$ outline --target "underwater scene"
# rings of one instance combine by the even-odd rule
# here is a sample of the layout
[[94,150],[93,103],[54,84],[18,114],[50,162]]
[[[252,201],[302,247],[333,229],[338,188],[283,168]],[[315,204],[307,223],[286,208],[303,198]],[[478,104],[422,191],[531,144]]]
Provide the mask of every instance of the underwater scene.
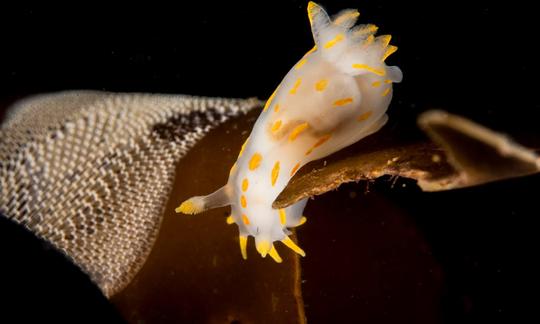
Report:
[[540,71],[535,59],[535,12],[527,2],[499,3],[492,2],[312,1],[293,0],[262,2],[180,2],[166,6],[133,3],[129,6],[15,6],[3,10],[0,106],[0,323],[365,323],[515,323],[539,321],[533,305],[537,299],[536,224],[540,161],[539,104],[535,77]]

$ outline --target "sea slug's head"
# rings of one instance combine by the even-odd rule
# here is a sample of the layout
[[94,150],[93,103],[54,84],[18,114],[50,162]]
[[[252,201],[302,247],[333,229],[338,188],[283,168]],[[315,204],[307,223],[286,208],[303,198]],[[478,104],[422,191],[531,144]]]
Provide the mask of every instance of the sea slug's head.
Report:
[[391,35],[374,36],[379,27],[371,24],[365,24],[355,25],[360,13],[355,9],[344,10],[331,17],[326,12],[322,7],[313,2],[308,3],[308,15],[317,52],[328,62],[332,63],[343,72],[350,75],[373,74],[390,79],[394,82],[400,82],[402,78],[401,71],[393,67],[388,71],[384,62],[386,58],[396,51],[397,47],[389,44],[391,39]]

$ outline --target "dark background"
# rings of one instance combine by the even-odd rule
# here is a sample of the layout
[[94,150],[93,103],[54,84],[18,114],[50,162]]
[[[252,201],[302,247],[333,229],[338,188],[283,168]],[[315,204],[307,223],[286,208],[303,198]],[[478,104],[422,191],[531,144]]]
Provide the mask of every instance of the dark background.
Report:
[[[267,98],[288,70],[313,45],[306,12],[307,1],[196,2],[178,1],[172,6],[133,3],[119,7],[89,2],[57,6],[5,7],[0,10],[0,104],[2,108],[17,99],[31,94],[71,89],[91,89],[111,91],[177,93],[208,96]],[[403,83],[395,86],[394,101],[390,108],[391,125],[413,125],[417,114],[428,109],[437,108],[460,114],[493,128],[510,134],[524,144],[537,148],[539,115],[537,54],[538,30],[536,12],[527,1],[498,2],[490,1],[433,1],[424,3],[405,1],[320,1],[330,14],[345,8],[358,8],[361,13],[360,22],[379,25],[379,34],[392,34],[392,43],[400,49],[387,60],[388,64],[400,66],[404,74]],[[449,290],[442,316],[449,322],[476,321],[480,319],[515,322],[517,317],[532,314],[531,304],[539,297],[528,297],[529,293],[537,293],[535,269],[538,241],[534,232],[538,176],[487,186],[483,189],[464,190],[422,198],[423,206],[403,195],[394,197],[418,214],[416,220],[432,244],[434,253],[449,274]],[[11,288],[26,280],[22,272],[13,271],[1,277]],[[14,233],[3,225],[0,234],[8,242]],[[59,291],[67,287],[55,286],[58,291],[48,291],[55,299],[67,297]],[[30,267],[30,261],[18,258],[14,264],[22,269]],[[52,274],[60,270],[45,263],[40,271]],[[29,303],[52,301],[29,297]]]
[[[267,98],[289,69],[313,45],[306,13],[307,1],[264,1],[236,2],[178,1],[169,6],[150,3],[116,7],[90,2],[78,5],[53,7],[44,5],[22,8],[5,8],[0,12],[2,48],[0,55],[1,97],[6,99],[33,93],[72,89],[92,89],[112,91],[181,93],[210,96]],[[326,1],[322,3],[330,14],[345,8],[360,8],[362,23],[374,23],[380,26],[379,34],[391,34],[398,51],[388,59],[388,63],[400,66],[404,73],[404,83],[396,87],[396,101],[405,115],[414,115],[428,108],[436,107],[462,113],[504,128],[534,127],[539,105],[536,99],[536,77],[540,72],[536,60],[537,29],[535,10],[525,1],[500,2],[490,1],[433,1],[427,2],[395,1]]]

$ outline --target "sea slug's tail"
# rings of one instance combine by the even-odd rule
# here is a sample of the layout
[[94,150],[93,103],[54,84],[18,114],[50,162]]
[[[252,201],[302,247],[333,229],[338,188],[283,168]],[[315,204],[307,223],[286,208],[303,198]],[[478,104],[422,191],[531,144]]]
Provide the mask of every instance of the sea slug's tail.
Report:
[[178,213],[191,214],[197,214],[207,210],[219,207],[230,205],[229,187],[225,186],[206,196],[196,196],[192,197],[185,201],[178,207],[174,210]]

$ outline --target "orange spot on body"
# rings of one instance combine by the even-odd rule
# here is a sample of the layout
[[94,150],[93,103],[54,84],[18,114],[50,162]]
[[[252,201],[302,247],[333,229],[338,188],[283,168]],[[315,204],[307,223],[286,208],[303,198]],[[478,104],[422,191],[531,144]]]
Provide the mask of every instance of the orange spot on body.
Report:
[[334,46],[338,43],[342,41],[344,39],[344,35],[342,34],[337,34],[334,38],[326,43],[325,42],[324,48],[327,49],[328,49]]
[[372,83],[372,86],[375,87],[379,87],[381,85],[381,81],[376,81]]
[[370,72],[380,76],[384,76],[385,74],[385,70],[381,69],[377,69],[370,66],[366,64],[358,64],[354,63],[356,64],[352,64],[352,67],[356,69],[364,69]]
[[293,176],[298,170],[300,166],[300,163],[297,163],[293,168],[291,171],[290,175]]
[[280,109],[280,105],[278,104],[277,103],[274,107],[274,112],[276,112],[276,114],[279,110]]
[[277,161],[274,166],[271,172],[271,182],[272,186],[274,186],[276,182],[278,177],[279,177],[280,166],[280,162],[278,161]]
[[343,106],[349,104],[353,102],[353,98],[347,97],[349,98],[343,98],[335,101],[333,104],[336,107]]
[[320,91],[318,92],[324,91],[328,84],[328,80],[324,79],[323,79],[319,81],[315,84],[315,87],[316,91]]
[[372,115],[372,111],[368,111],[362,114],[357,117],[357,121],[361,122],[366,120]]
[[247,206],[247,201],[245,196],[243,194],[240,199],[241,206],[244,208],[248,207]]
[[242,191],[245,191],[243,192],[247,191],[249,184],[249,182],[247,178],[244,178],[242,182],[241,189],[242,187]]
[[245,225],[249,225],[250,223],[249,218],[244,214],[242,214],[242,219]]
[[383,96],[383,97],[388,95],[390,93],[391,89],[390,87],[386,89],[385,90],[382,94],[381,96]]
[[304,154],[307,155],[308,155],[312,153],[314,149],[322,145],[331,138],[331,134],[327,134],[322,137]]
[[298,89],[301,84],[301,80],[302,79],[298,78],[293,86],[289,92],[291,94],[296,94],[296,93]]
[[280,125],[281,127],[282,121],[280,120],[276,120],[278,121],[274,122],[271,128],[272,133],[273,132],[276,132],[278,129],[279,131]]
[[248,168],[252,171],[258,168],[259,167],[262,160],[262,158],[261,154],[257,153],[254,153],[249,162]]
[[294,141],[297,137],[309,127],[309,125],[307,122],[299,125],[294,128],[289,137],[290,142],[291,141]]
[[328,135],[325,135],[318,140],[314,145],[315,148],[320,146],[330,139],[331,138],[331,134],[326,134]]

